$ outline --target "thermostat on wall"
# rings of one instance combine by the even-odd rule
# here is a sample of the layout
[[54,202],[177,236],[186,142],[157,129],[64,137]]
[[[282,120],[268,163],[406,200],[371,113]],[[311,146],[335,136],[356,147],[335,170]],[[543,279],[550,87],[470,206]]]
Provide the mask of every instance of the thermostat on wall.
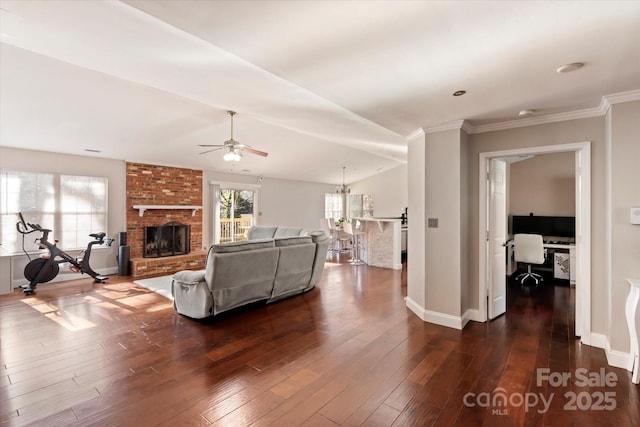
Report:
[[638,225],[640,225],[640,207],[632,207],[631,209],[630,218],[631,224]]

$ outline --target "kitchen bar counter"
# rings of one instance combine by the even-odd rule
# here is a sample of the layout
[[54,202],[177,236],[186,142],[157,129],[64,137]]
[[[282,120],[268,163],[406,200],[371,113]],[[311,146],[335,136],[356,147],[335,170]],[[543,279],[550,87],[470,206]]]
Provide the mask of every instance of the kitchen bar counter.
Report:
[[400,270],[402,269],[401,254],[401,220],[396,218],[358,217],[360,218],[354,218],[360,222],[360,229],[365,233],[361,238],[362,249],[359,257],[367,264],[372,266]]

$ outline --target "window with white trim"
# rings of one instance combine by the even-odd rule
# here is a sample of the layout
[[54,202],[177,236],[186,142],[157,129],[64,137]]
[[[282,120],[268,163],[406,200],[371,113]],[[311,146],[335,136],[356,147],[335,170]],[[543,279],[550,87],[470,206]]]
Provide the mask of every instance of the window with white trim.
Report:
[[[99,177],[67,175],[3,170],[0,174],[0,249],[5,255],[22,252],[22,235],[16,230],[16,224],[19,220],[18,213],[22,213],[26,222],[38,224],[44,228],[53,230],[49,238],[59,240],[59,246],[69,250],[85,248],[91,233],[107,232],[107,177]],[[33,243],[34,238],[26,237],[24,250],[30,251],[37,250],[37,245]]]
[[334,193],[325,193],[325,218],[333,218],[335,221],[343,217],[343,195]]

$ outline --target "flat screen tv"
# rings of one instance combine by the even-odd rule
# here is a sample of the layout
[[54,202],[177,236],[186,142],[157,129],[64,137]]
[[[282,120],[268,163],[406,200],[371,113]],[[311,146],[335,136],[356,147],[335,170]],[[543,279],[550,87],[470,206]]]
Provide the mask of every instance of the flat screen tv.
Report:
[[570,238],[575,238],[575,217],[549,216],[518,216],[514,215],[512,218],[512,226],[511,230],[512,234],[539,234],[545,236],[563,237]]

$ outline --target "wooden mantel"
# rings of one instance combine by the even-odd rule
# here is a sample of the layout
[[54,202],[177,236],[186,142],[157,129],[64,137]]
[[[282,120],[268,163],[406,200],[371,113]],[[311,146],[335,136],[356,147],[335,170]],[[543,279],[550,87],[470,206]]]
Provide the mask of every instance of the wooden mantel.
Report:
[[139,217],[143,217],[145,210],[162,209],[166,210],[185,209],[192,210],[192,216],[195,216],[196,212],[200,209],[202,209],[202,206],[173,205],[133,205],[133,209],[139,209]]

